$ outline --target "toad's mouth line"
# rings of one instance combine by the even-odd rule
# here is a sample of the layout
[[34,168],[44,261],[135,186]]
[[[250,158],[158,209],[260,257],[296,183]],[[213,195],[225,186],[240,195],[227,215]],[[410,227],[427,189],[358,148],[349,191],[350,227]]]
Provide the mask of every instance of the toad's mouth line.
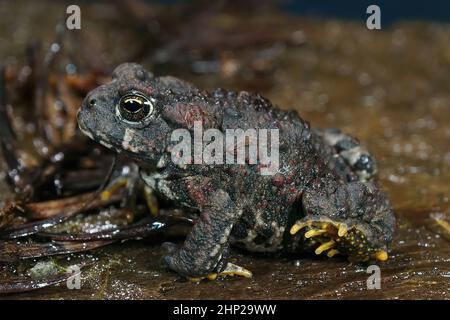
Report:
[[95,141],[94,137],[92,133],[86,129],[82,123],[82,121],[78,121],[78,126],[81,132],[85,135],[91,139]]
[[82,123],[82,121],[78,121],[78,126],[81,132],[92,140],[102,145],[107,148],[117,152],[119,153],[121,151],[116,148],[110,143],[101,138],[97,135],[97,137],[94,137],[93,133],[90,130],[86,129]]

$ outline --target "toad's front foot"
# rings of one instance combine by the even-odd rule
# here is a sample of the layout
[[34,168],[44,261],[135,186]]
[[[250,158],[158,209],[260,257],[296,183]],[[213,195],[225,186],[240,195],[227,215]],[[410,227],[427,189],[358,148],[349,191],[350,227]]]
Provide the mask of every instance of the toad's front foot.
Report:
[[175,253],[174,255],[168,255],[163,258],[163,263],[171,269],[176,272],[184,276],[191,281],[198,282],[204,279],[215,280],[219,277],[230,276],[238,276],[248,278],[252,278],[252,272],[244,268],[229,262],[225,263],[221,262],[211,270],[211,265],[192,265],[186,261],[184,261],[180,256]]
[[291,236],[301,232],[303,236],[303,244],[308,249],[314,249],[315,254],[319,255],[326,252],[328,257],[332,257],[337,254],[348,256],[349,260],[354,261],[366,261],[372,259],[383,261],[388,260],[388,255],[386,249],[377,245],[371,240],[373,237],[373,231],[371,226],[363,222],[356,222],[351,220],[343,221],[334,221],[328,217],[314,216],[310,216],[297,221],[290,229]]
[[199,282],[204,279],[212,280],[216,280],[218,277],[233,276],[237,276],[246,278],[250,278],[252,277],[252,273],[251,271],[240,266],[236,265],[232,263],[227,263],[226,267],[222,271],[218,272],[211,273],[205,276],[201,277],[188,277],[189,280],[193,282]]
[[156,196],[151,188],[145,185],[141,185],[135,176],[130,175],[130,176],[119,177],[115,179],[102,191],[101,196],[102,201],[108,201],[114,193],[116,193],[120,189],[126,188],[127,192],[127,196],[125,199],[125,203],[129,203],[129,204],[133,209],[136,205],[136,195],[137,197],[136,188],[140,192],[142,192],[143,197],[145,200],[150,213],[154,217],[158,216],[158,205]]

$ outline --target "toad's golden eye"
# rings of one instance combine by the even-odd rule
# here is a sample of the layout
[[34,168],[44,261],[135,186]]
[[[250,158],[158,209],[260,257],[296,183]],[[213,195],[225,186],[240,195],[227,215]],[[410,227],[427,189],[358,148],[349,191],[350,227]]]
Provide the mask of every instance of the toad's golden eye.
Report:
[[146,118],[147,116],[151,114],[153,110],[153,106],[150,100],[143,95],[138,93],[132,93],[123,96],[119,102],[118,109],[121,117],[125,120],[131,122],[139,122]]

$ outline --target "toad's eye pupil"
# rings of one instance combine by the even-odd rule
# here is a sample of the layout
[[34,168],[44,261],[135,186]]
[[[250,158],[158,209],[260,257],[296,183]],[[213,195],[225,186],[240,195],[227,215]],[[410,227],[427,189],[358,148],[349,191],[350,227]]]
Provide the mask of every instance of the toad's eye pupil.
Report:
[[129,122],[139,122],[146,118],[147,116],[151,114],[153,110],[153,106],[149,99],[142,94],[133,92],[133,93],[123,96],[120,100],[118,106],[118,110],[122,119]]
[[143,106],[143,102],[139,100],[135,99],[128,99],[123,102],[122,108],[131,113],[134,113],[139,111]]

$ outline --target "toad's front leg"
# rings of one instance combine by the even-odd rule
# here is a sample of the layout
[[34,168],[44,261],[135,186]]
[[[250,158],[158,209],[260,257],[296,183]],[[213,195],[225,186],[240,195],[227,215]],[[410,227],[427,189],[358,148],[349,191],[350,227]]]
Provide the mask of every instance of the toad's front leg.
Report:
[[245,269],[225,261],[229,243],[229,235],[235,223],[241,216],[243,210],[239,210],[226,192],[222,190],[219,190],[210,194],[207,205],[201,208],[201,214],[198,221],[193,227],[187,237],[182,247],[171,254],[164,257],[164,263],[171,269],[182,275],[194,280],[205,278],[214,279],[218,276],[225,275],[237,275],[250,277],[251,273]]

